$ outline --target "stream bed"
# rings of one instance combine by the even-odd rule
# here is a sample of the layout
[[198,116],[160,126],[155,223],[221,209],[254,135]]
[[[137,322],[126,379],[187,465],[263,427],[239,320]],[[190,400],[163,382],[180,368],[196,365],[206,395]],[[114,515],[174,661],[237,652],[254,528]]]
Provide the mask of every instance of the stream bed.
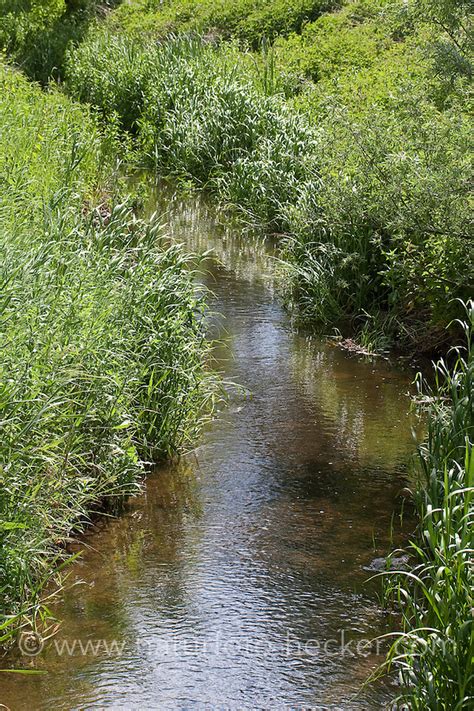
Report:
[[414,448],[413,419],[408,413],[413,371],[391,365],[388,361],[346,353],[335,345],[294,331],[276,295],[271,249],[232,226],[219,225],[214,210],[201,198],[168,195],[155,203],[167,215],[169,236],[197,252],[213,249],[220,261],[207,259],[202,279],[214,294],[210,300],[209,331],[218,341],[213,355],[225,378],[241,387],[229,386],[229,402],[207,428],[197,449],[175,464],[163,466],[147,478],[143,494],[129,502],[122,517],[98,521],[81,542],[82,556],[72,567],[67,589],[55,609],[62,626],[40,653],[21,657],[21,666],[48,672],[40,676],[1,675],[0,701],[14,711],[45,709],[336,709],[368,711],[385,707],[395,690],[388,680],[364,686],[367,677],[383,660],[383,647],[364,642],[390,630],[390,618],[381,610],[379,581],[368,582],[374,562],[404,540],[414,524],[406,510],[401,521],[407,461]]

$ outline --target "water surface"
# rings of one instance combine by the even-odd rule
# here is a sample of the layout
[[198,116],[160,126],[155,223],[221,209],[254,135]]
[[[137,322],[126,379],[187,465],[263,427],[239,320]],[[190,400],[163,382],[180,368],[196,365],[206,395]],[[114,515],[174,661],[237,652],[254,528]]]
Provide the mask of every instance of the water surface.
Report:
[[168,198],[164,204],[172,238],[199,252],[213,248],[222,263],[207,260],[203,279],[213,292],[208,330],[220,341],[215,350],[216,363],[226,378],[242,387],[229,386],[230,403],[207,429],[198,449],[177,464],[160,468],[147,480],[143,495],[129,502],[122,518],[101,522],[84,538],[82,559],[74,567],[69,582],[79,583],[67,590],[56,612],[63,621],[60,631],[38,656],[17,658],[14,664],[48,671],[46,676],[24,677],[5,675],[0,679],[1,701],[13,710],[50,709],[326,709],[368,710],[384,708],[393,692],[388,682],[362,687],[367,676],[382,659],[374,645],[358,653],[354,643],[387,632],[389,622],[378,602],[379,583],[366,583],[370,562],[403,539],[400,517],[406,461],[413,448],[408,393],[413,374],[393,367],[387,362],[348,354],[334,346],[293,331],[276,297],[271,249],[230,227],[217,225],[214,212],[197,198]]

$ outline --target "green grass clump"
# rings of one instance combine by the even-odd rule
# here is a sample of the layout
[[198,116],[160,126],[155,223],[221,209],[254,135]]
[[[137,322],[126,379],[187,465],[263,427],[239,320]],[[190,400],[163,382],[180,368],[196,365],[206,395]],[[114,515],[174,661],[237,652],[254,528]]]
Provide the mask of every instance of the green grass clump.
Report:
[[0,184],[0,252],[0,338],[3,345],[0,363],[0,418],[3,424],[0,445],[0,608],[5,626],[0,636],[4,642],[23,616],[41,612],[41,592],[54,573],[64,542],[88,521],[91,509],[136,491],[146,463],[180,452],[195,434],[203,398],[203,356],[206,350],[202,324],[203,300],[196,292],[187,259],[179,247],[167,245],[156,219],[147,224],[137,219],[127,204],[114,204],[104,192],[107,157],[104,142],[88,112],[56,94],[44,94],[7,67],[0,66]]
[[467,344],[457,350],[452,365],[443,360],[435,364],[435,388],[420,384],[420,394],[428,415],[428,434],[426,443],[419,451],[418,464],[422,479],[415,499],[420,517],[419,536],[412,542],[409,550],[413,567],[408,573],[391,573],[387,580],[387,597],[395,600],[402,612],[403,631],[392,648],[389,660],[399,671],[402,690],[397,702],[415,710],[451,711],[472,708],[474,700],[474,565],[474,356],[473,345],[474,323],[474,301],[466,305],[466,317],[462,324]]
[[233,48],[217,48],[198,39],[182,38],[158,44],[152,44],[98,30],[71,55],[66,74],[66,86],[73,97],[97,107],[106,118],[116,117],[122,128],[135,135],[141,156],[148,166],[217,191],[223,202],[235,206],[253,224],[258,224],[268,230],[281,229],[285,218],[282,206],[297,199],[300,181],[303,185],[312,161],[311,149],[313,134],[304,118],[289,110],[279,98],[265,96],[254,87],[251,81],[242,81],[238,76],[236,62],[241,61]]

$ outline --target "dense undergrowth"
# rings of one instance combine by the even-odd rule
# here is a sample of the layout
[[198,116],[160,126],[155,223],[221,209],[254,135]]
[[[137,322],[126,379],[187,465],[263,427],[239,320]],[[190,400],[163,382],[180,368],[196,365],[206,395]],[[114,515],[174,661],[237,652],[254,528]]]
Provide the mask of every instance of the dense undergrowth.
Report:
[[61,551],[72,531],[80,530],[94,508],[136,491],[143,474],[144,464],[176,453],[193,438],[204,393],[202,301],[196,292],[187,260],[179,248],[167,245],[155,219],[146,224],[135,218],[129,205],[114,201],[110,151],[114,136],[102,137],[88,112],[57,93],[45,94],[14,71],[0,64],[0,234],[0,338],[3,346],[0,362],[0,417],[2,426],[0,483],[0,641],[5,641],[23,621],[42,614],[41,595],[63,556]]
[[59,80],[64,62],[64,55],[70,43],[79,43],[84,37],[90,24],[98,17],[103,18],[109,10],[119,4],[122,0],[0,0],[0,49],[6,52],[22,69],[29,77],[45,84],[51,79]]
[[[420,353],[441,350],[458,336],[453,319],[460,314],[457,299],[468,299],[473,292],[472,203],[472,138],[470,115],[472,91],[472,36],[468,1],[446,0],[350,0],[332,3],[303,1],[299,3],[258,1],[133,0],[103,5],[92,0],[25,1],[12,10],[8,0],[3,0],[11,24],[6,23],[0,41],[33,77],[45,78],[45,71],[66,79],[65,87],[72,95],[97,107],[105,117],[136,138],[139,158],[147,165],[217,192],[223,204],[238,209],[248,223],[281,234],[287,302],[302,321],[356,333],[366,347],[382,349],[391,343]],[[55,65],[41,47],[57,47],[53,36],[61,38]],[[118,5],[99,26],[92,21],[99,11]],[[206,39],[174,37],[192,31],[206,32]],[[241,50],[260,47],[256,53]],[[53,19],[61,24],[57,33]]]
[[[456,298],[467,299],[472,292],[474,270],[470,195],[472,137],[468,110],[471,83],[465,67],[436,74],[428,48],[425,25],[387,8],[387,2],[363,0],[348,5],[338,13],[324,15],[272,49],[256,55],[243,54],[236,46],[190,38],[171,38],[157,43],[121,26],[113,16],[104,28],[95,29],[81,46],[71,52],[65,69],[66,86],[71,95],[98,108],[107,119],[118,119],[122,129],[135,136],[142,160],[158,171],[173,174],[217,192],[223,203],[239,210],[248,223],[282,234],[283,258],[286,265],[287,300],[303,320],[326,326],[335,324],[364,333],[382,333],[376,346],[391,340],[408,349],[432,352],[457,335],[446,328],[459,313]],[[329,66],[317,40],[313,50],[327,69],[303,67],[299,76],[291,59],[281,59],[294,43],[305,47],[314,33],[323,32],[329,40],[328,56],[341,59]],[[351,59],[361,29],[386,39],[359,65]],[[128,12],[140,9],[132,3],[117,10],[123,24]],[[356,35],[345,46],[340,25]]]
[[398,700],[399,706],[422,711],[426,709],[457,711],[472,708],[474,704],[474,564],[474,308],[474,301],[466,304],[466,314],[461,324],[466,342],[456,350],[454,361],[450,366],[443,359],[436,363],[434,387],[420,382],[420,404],[427,412],[428,431],[426,443],[419,450],[417,469],[421,479],[415,499],[420,519],[418,538],[411,542],[409,551],[412,565],[408,573],[393,572],[387,580],[387,599],[394,600],[402,613],[404,631],[393,645],[388,661],[399,670],[402,691]]
[[125,3],[110,19],[110,24],[121,31],[141,36],[147,34],[164,37],[173,33],[182,32],[208,33],[210,37],[226,39],[236,38],[247,46],[256,49],[264,38],[271,41],[278,37],[286,37],[293,33],[299,33],[306,24],[316,19],[324,12],[338,5],[337,0],[271,0],[160,0],[135,0]]

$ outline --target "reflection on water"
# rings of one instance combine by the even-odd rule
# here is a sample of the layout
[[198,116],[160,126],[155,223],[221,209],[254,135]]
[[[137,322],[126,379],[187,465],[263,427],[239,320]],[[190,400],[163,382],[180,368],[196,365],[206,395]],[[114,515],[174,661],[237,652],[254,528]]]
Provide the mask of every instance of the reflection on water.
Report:
[[57,610],[64,622],[58,635],[37,657],[9,662],[49,671],[46,676],[1,678],[1,701],[14,709],[225,709],[380,709],[391,695],[388,682],[360,688],[370,672],[382,659],[374,645],[357,654],[354,644],[387,631],[389,625],[377,601],[378,582],[365,584],[364,566],[391,549],[390,532],[393,518],[395,542],[403,536],[399,520],[405,463],[413,447],[407,393],[412,374],[396,371],[387,363],[351,356],[327,344],[293,333],[273,293],[271,249],[216,224],[212,212],[196,199],[181,200],[166,198],[171,236],[199,253],[213,247],[222,263],[207,261],[203,279],[214,292],[208,329],[219,341],[214,354],[225,377],[242,385],[244,390],[230,389],[230,404],[208,428],[198,449],[179,463],[162,468],[149,478],[142,496],[130,502],[123,517],[100,525],[86,537],[83,559],[74,566],[70,581],[86,581],[69,589]]

